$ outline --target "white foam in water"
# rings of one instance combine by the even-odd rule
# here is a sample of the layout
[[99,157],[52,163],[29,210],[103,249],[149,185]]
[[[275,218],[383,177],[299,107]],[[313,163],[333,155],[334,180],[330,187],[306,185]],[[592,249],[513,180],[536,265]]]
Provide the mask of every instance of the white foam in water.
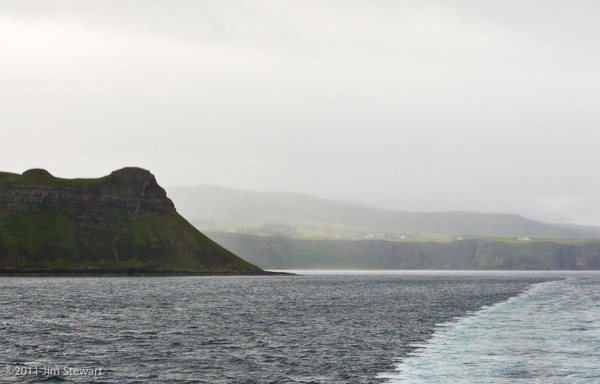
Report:
[[509,300],[481,310],[471,316],[440,328],[428,343],[419,346],[415,353],[402,361],[394,373],[381,374],[379,378],[387,378],[389,383],[542,383],[546,384],[565,383],[600,383],[600,276],[575,276],[564,280],[535,285],[525,293]]

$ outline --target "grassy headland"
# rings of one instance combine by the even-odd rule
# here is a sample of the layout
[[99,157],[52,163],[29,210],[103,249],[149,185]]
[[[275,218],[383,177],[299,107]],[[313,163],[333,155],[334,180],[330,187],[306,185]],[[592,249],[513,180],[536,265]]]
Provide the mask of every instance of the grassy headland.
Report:
[[172,202],[150,172],[137,168],[125,168],[100,179],[59,179],[43,170],[31,170],[22,174],[0,173],[0,274],[117,274],[225,274],[262,273],[261,269],[243,260],[210,240],[178,214]]

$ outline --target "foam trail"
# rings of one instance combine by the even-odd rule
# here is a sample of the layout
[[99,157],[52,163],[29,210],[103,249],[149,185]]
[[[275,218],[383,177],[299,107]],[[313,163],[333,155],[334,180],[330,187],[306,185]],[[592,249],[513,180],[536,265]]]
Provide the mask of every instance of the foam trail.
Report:
[[440,328],[428,343],[397,365],[396,372],[378,375],[391,383],[500,383],[542,383],[546,384],[563,383],[600,383],[600,275],[587,275],[535,285],[523,294],[477,312],[473,315]]

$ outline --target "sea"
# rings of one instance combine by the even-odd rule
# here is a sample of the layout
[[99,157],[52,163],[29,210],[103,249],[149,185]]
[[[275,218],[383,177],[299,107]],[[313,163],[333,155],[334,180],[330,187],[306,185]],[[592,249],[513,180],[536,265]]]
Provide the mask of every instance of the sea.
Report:
[[131,383],[584,383],[600,383],[600,272],[461,272],[435,271],[304,271],[295,276],[37,278],[21,277],[0,277],[0,382]]

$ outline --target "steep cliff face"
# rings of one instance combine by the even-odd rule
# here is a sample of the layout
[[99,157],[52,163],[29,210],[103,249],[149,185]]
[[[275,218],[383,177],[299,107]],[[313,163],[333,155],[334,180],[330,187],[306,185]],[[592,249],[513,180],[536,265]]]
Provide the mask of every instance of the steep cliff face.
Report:
[[263,268],[274,269],[313,268],[391,269],[440,269],[463,270],[600,270],[600,241],[587,241],[568,243],[545,241],[518,242],[481,240],[469,240],[446,242],[400,242],[373,240],[346,241],[342,240],[304,240],[278,236],[257,236],[244,234],[211,232],[206,234],[213,240],[247,260]]
[[96,270],[132,271],[259,271],[260,269],[242,260],[216,244],[199,232],[177,213],[173,203],[151,173],[140,168],[125,168],[100,179],[60,179],[41,169],[30,170],[20,175],[0,172],[0,268],[7,270],[30,270],[34,269],[91,271]]
[[[107,208],[118,207],[127,211],[138,212],[141,208],[156,211],[175,209],[171,200],[167,198],[165,190],[157,184],[155,177],[148,171],[137,168],[126,168],[115,172],[104,178],[92,180],[67,180],[54,178],[49,172],[39,169],[26,171],[22,176],[10,174],[0,174],[0,182],[4,181],[0,196],[0,207],[15,212],[21,212],[34,207],[42,209],[55,209],[67,205],[78,206],[83,210],[93,210],[102,215],[103,210]],[[87,217],[73,217],[71,218],[85,224]]]

